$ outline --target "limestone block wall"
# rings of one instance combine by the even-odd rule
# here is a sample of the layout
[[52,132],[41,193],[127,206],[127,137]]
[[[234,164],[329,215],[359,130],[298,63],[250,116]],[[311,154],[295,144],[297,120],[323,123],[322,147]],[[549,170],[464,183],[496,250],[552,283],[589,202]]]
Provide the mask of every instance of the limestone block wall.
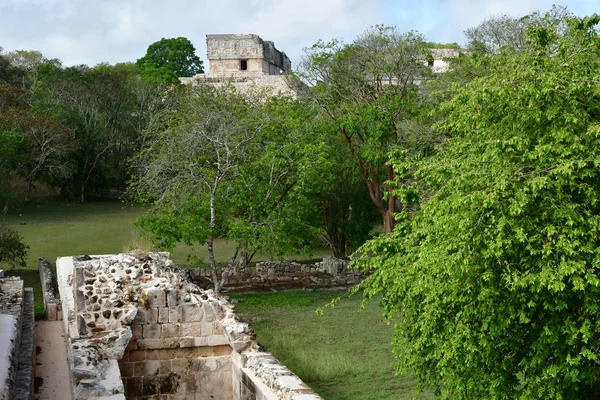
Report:
[[230,83],[238,90],[242,93],[252,92],[256,88],[265,88],[270,91],[270,95],[274,96],[281,93],[296,98],[296,93],[287,80],[286,76],[278,74],[272,75],[266,75],[261,72],[246,71],[242,72],[227,72],[219,71],[208,74],[198,74],[193,77],[185,77],[179,78],[182,84],[191,84],[195,85],[199,84],[218,85],[222,85],[226,83]]
[[190,282],[185,274],[174,266],[166,253],[152,253],[148,255],[136,256],[126,254],[59,258],[57,262],[58,283],[65,317],[64,321],[68,345],[68,360],[74,399],[223,399],[321,399],[272,356],[259,350],[253,332],[247,324],[238,321],[232,305]]
[[58,321],[62,320],[62,309],[60,303],[55,296],[54,280],[48,263],[45,258],[40,258],[38,264],[42,289],[43,301],[47,321]]
[[0,400],[29,400],[33,398],[33,368],[35,362],[33,326],[34,322],[34,312],[33,289],[23,287],[23,281],[18,278],[0,278]]
[[240,70],[239,60],[252,60],[252,66],[249,65],[248,71],[260,71],[265,74],[280,74],[280,71],[287,72],[291,70],[291,62],[285,53],[276,49],[272,41],[263,41],[258,35],[252,34],[211,34],[206,36],[207,46],[207,57],[209,61],[210,70],[211,74],[222,72],[234,72]]

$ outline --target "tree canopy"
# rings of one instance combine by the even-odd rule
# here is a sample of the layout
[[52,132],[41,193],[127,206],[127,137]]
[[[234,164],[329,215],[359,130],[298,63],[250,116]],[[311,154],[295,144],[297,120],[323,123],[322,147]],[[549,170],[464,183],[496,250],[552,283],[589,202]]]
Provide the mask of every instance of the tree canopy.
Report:
[[393,340],[400,370],[415,372],[422,385],[436,388],[443,398],[462,399],[550,398],[557,399],[594,398],[600,394],[600,370],[598,366],[600,342],[600,252],[600,110],[598,78],[600,67],[600,38],[596,29],[600,16],[564,19],[565,31],[547,23],[529,26],[524,48],[502,47],[497,54],[485,55],[486,73],[461,86],[455,84],[450,97],[438,110],[444,117],[436,127],[449,138],[433,155],[408,163],[401,154],[392,156],[399,186],[397,193],[402,200],[413,205],[413,211],[402,210],[395,231],[363,245],[356,266],[373,273],[363,284],[367,298],[381,294],[384,313],[390,320],[399,314]]
[[399,33],[395,27],[375,26],[357,37],[350,45],[335,41],[327,43],[320,41],[306,50],[298,78],[311,89],[306,92],[334,123],[351,157],[355,159],[373,202],[384,220],[386,232],[391,232],[395,224],[394,214],[398,207],[395,194],[384,184],[386,180],[393,181],[396,175],[391,166],[387,164],[389,151],[405,143],[408,136],[414,137],[410,122],[416,115],[419,105],[417,82],[430,72],[423,63],[426,56],[426,45],[421,35],[415,32]]
[[163,68],[174,73],[178,77],[190,77],[203,72],[203,62],[195,53],[195,49],[191,42],[186,38],[182,37],[167,39],[163,38],[149,46],[145,56],[137,60],[137,64],[144,77],[150,75],[156,78],[164,78],[169,75]]

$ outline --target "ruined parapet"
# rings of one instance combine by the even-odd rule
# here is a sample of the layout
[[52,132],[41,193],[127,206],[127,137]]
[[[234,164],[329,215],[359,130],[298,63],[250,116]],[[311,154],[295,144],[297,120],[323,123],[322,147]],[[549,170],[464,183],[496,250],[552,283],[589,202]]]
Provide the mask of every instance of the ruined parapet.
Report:
[[[262,286],[290,288],[295,287],[347,287],[361,282],[367,275],[348,269],[349,261],[332,257],[326,257],[321,261],[310,263],[299,263],[294,260],[257,262],[255,266],[250,266],[243,268],[235,268],[228,271],[228,279],[224,286],[224,290],[244,290],[258,288]],[[209,269],[194,268],[187,271],[194,281],[204,283],[207,287],[211,285],[211,274]],[[217,275],[221,276],[223,270],[217,269]]]
[[23,287],[23,282],[20,278],[10,277],[0,279],[0,400],[25,400],[32,399],[33,391],[34,342],[33,328],[34,322],[34,312],[33,289]]
[[[65,319],[68,347],[68,360],[74,399],[121,398],[133,399],[152,398],[176,399],[184,398],[241,399],[320,399],[310,389],[269,354],[259,351],[254,334],[248,324],[238,321],[231,304],[189,282],[184,273],[174,266],[166,253],[151,253],[140,257],[126,254],[59,258],[57,262],[57,275]],[[263,358],[271,367],[259,367]]]
[[45,258],[39,258],[39,264],[38,262],[40,276],[45,314],[48,321],[62,321],[62,308],[59,301],[55,296],[55,284],[49,264]]

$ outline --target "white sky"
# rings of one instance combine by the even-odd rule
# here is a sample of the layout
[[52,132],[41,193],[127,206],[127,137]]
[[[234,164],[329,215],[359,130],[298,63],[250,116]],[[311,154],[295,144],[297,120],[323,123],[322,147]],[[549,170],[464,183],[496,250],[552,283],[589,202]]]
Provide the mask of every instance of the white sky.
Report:
[[[463,31],[478,24],[485,18],[503,13],[514,16],[521,16],[536,10],[547,11],[558,0],[223,0],[219,1],[189,0],[0,0],[0,45],[6,51],[20,49],[41,51],[47,58],[59,58],[65,66],[79,64],[95,65],[101,62],[133,62],[144,55],[148,45],[160,39],[184,36],[191,40],[201,58],[206,59],[205,35],[213,33],[256,33],[265,40],[274,41],[277,48],[287,53],[294,65],[299,60],[303,48],[312,45],[319,39],[327,40],[339,38],[349,41],[370,26],[380,24],[396,25],[401,31],[416,30],[424,34],[429,41],[464,43]],[[571,0],[560,3],[579,16],[600,12],[600,0]]]

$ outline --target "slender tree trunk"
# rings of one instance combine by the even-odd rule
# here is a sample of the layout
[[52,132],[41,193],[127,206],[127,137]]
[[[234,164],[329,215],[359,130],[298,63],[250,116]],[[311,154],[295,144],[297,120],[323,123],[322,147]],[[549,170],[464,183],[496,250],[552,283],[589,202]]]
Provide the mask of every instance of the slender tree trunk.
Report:
[[85,202],[85,179],[84,181],[82,177],[82,180],[80,186],[80,202],[83,203]]
[[207,243],[208,253],[210,264],[211,274],[213,282],[215,294],[219,295],[221,287],[219,279],[217,275],[217,270],[216,263],[214,255],[214,237],[213,233],[216,226],[215,198],[215,192],[211,190],[210,199],[210,215],[211,213],[210,221],[210,232],[206,242]]

